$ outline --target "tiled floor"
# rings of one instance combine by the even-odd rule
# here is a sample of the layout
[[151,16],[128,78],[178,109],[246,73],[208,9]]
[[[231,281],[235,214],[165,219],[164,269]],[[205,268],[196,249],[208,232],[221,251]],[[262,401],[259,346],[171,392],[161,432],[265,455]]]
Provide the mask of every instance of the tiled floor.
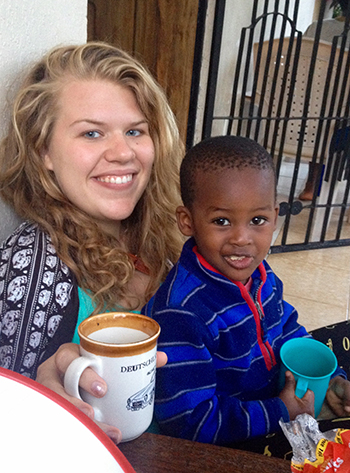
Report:
[[273,254],[268,257],[268,262],[284,284],[284,298],[298,310],[300,323],[309,331],[319,327],[348,319],[349,313],[350,281],[350,247],[343,247],[285,253]]
[[[349,319],[350,281],[350,246],[276,254],[269,255],[268,262],[284,283],[284,292],[285,300],[290,303],[298,310],[300,323],[310,330],[344,320]],[[292,223],[290,229],[292,242],[302,242],[301,230],[306,224],[307,216],[302,212]],[[280,183],[278,191],[280,202],[283,195],[283,185],[288,186],[288,175],[285,180]],[[350,238],[350,223],[345,223],[344,231]],[[303,186],[303,180],[298,185],[297,192],[299,193]],[[301,174],[304,178],[307,173],[307,166]],[[276,235],[277,241],[280,237],[281,231]],[[332,227],[330,224],[330,232]]]

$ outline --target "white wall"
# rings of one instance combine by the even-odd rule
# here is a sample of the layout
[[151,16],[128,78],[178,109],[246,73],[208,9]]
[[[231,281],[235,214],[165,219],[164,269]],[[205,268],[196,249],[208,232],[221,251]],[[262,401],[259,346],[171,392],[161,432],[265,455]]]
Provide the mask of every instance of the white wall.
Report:
[[[49,49],[59,44],[76,43],[85,43],[87,36],[87,0],[0,0],[0,107],[0,117],[2,124],[0,128],[0,136],[4,131],[7,118],[6,101],[12,97],[22,70],[27,64],[37,59]],[[17,224],[18,220],[11,210],[5,207],[3,203],[0,203],[0,242],[8,235]]]

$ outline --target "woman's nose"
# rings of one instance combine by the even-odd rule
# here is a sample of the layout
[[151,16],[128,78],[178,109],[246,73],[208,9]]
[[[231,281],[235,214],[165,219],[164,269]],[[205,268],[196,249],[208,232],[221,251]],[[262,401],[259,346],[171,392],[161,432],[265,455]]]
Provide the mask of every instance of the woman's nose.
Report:
[[109,161],[127,161],[133,158],[135,153],[126,136],[118,135],[119,136],[114,136],[109,140],[107,148],[105,151],[105,158]]

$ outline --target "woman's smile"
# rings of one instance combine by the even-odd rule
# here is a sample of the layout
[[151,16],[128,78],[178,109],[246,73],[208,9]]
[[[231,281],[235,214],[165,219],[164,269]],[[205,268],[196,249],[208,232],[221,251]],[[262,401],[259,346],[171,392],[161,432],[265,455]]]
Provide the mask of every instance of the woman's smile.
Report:
[[127,184],[127,183],[132,181],[132,174],[127,174],[129,175],[119,176],[112,176],[98,177],[97,180],[104,183],[117,184]]

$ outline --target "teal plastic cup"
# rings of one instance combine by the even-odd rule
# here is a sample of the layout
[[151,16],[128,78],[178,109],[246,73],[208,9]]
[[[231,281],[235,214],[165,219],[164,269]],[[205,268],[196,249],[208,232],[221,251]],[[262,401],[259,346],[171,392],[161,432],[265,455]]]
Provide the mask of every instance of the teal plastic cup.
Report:
[[297,397],[302,398],[308,389],[313,390],[315,397],[315,419],[320,413],[326,394],[331,376],[334,372],[337,366],[337,360],[333,352],[324,344],[311,338],[296,338],[289,340],[283,344],[280,351],[280,355],[282,363],[280,374],[280,388],[282,389],[285,383],[285,372],[288,370],[292,372],[296,381],[296,386],[295,393]]

